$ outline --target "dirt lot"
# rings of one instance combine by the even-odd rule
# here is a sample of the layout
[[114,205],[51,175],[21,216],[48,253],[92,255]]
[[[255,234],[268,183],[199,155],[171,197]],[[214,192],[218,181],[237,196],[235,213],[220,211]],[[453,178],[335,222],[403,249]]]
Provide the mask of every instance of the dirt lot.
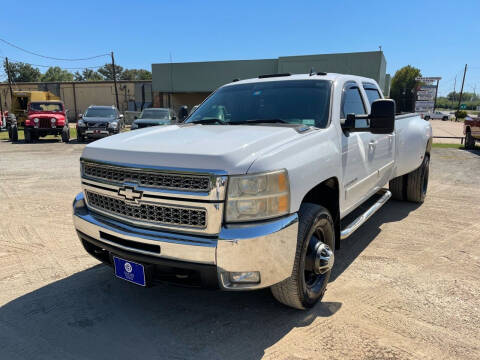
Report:
[[134,359],[138,358],[201,359],[267,359],[380,358],[419,359],[480,358],[479,324],[480,320],[480,153],[453,149],[433,149],[428,199],[422,206],[391,201],[354,235],[342,243],[342,249],[337,253],[334,271],[324,302],[307,312],[301,312],[278,305],[267,290],[247,293],[231,293],[184,288],[167,285],[146,289],[115,279],[111,270],[87,255],[77,240],[72,224],[70,207],[73,198],[80,188],[78,159],[84,145],[59,143],[15,144],[0,142],[0,359]]
[[[448,121],[436,120],[430,120],[432,127],[433,132],[433,136],[458,137],[464,137],[463,130],[463,122]],[[459,144],[461,139],[440,139],[436,138],[438,139],[434,139],[434,143],[448,143]]]

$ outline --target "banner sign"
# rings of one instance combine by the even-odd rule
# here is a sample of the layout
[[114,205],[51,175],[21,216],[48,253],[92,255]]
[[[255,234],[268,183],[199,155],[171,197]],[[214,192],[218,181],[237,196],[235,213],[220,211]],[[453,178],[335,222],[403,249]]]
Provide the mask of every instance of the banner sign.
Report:
[[417,89],[416,93],[415,112],[424,113],[433,112],[435,105],[435,100],[437,93],[438,85],[438,81],[442,78],[438,77],[417,77],[416,80],[423,83]]

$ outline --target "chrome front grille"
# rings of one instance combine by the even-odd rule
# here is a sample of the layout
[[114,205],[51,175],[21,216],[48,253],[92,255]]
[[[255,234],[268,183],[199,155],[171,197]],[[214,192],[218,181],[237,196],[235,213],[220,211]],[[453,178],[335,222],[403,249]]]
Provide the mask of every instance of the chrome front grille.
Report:
[[157,204],[142,203],[138,205],[134,204],[130,204],[126,201],[121,199],[85,190],[88,205],[95,209],[117,216],[134,220],[139,221],[162,225],[169,225],[190,227],[202,229],[207,227],[207,211],[203,208],[193,208],[174,206],[168,206]]
[[93,128],[106,128],[108,126],[108,122],[102,123],[104,122],[87,122],[87,126]]
[[83,176],[90,178],[102,180],[111,183],[121,184],[125,182],[133,182],[142,186],[163,189],[169,189],[183,191],[209,192],[211,188],[211,183],[209,175],[197,175],[169,173],[148,169],[127,168],[88,162],[83,162]]

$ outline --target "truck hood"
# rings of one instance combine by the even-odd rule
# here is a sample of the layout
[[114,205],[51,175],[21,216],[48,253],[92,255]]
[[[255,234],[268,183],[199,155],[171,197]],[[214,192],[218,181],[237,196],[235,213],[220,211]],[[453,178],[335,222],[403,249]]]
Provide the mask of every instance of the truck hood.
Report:
[[65,117],[66,116],[62,113],[58,113],[40,112],[36,112],[34,113],[29,113],[28,117],[29,119],[40,118],[55,118],[58,120],[63,120]]
[[223,171],[229,174],[245,174],[255,159],[279,146],[303,136],[291,127],[229,125],[196,125],[172,125],[146,128],[116,135],[96,141],[85,147],[82,157],[86,159],[135,165],[152,166],[194,170],[214,170]]

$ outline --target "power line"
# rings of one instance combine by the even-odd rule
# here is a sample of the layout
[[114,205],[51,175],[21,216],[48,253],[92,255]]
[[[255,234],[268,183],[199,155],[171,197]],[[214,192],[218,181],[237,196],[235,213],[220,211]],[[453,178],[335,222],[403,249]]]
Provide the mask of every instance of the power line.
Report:
[[[97,65],[97,66],[77,67],[60,67],[59,65],[60,68],[68,70],[76,70],[91,69],[95,69],[105,66],[103,65]],[[23,62],[15,59],[9,58],[14,62],[21,62],[21,63],[33,66],[47,68],[53,67],[54,66],[35,64]],[[0,57],[0,58],[5,59],[5,57]]]
[[28,53],[32,55],[38,56],[43,58],[61,61],[82,61],[89,60],[102,57],[105,56],[110,56],[110,54],[102,54],[89,57],[81,58],[69,58],[71,59],[65,58],[59,58],[42,55],[25,49],[13,44],[8,41],[4,39],[0,38],[0,41],[4,42],[6,44],[24,52]]

